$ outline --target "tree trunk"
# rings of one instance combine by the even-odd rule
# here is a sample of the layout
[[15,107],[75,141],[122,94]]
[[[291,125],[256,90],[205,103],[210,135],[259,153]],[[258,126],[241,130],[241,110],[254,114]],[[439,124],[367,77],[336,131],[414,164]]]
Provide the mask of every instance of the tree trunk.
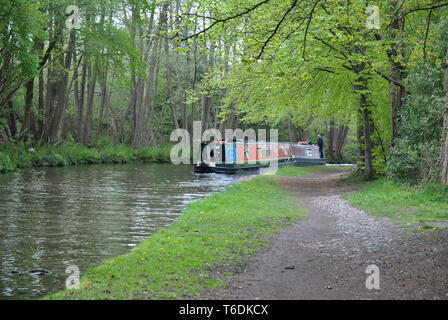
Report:
[[90,66],[88,69],[89,84],[88,89],[86,110],[86,114],[83,133],[82,138],[82,143],[86,146],[90,146],[91,140],[91,132],[93,125],[93,108],[94,96],[96,84],[97,70],[96,68],[92,71]]
[[330,119],[330,126],[328,132],[328,141],[327,145],[328,151],[328,157],[330,160],[334,160],[334,136],[335,126],[333,118],[331,121]]
[[108,74],[107,69],[107,65],[104,71],[103,75],[103,79],[101,79],[101,100],[100,111],[99,115],[97,132],[96,137],[96,143],[94,144],[97,144],[99,139],[102,134],[103,124],[103,118],[104,112],[107,96],[107,76]]
[[28,136],[30,132],[30,123],[32,106],[33,102],[34,92],[34,78],[27,80],[25,87],[26,92],[25,93],[25,108],[24,117],[22,123],[21,131],[20,135],[24,142],[28,140]]
[[157,99],[158,80],[159,76],[160,56],[160,44],[159,46],[160,38],[161,26],[159,21],[158,32],[154,43],[150,61],[149,73],[146,85],[146,94],[144,103],[147,108],[147,114],[146,131],[147,135],[146,142],[153,145],[156,143],[153,129],[153,117]]
[[288,135],[289,143],[291,143],[295,142],[294,140],[292,126],[291,122],[291,118],[288,118],[287,121]]
[[110,99],[110,95],[106,92],[106,107],[108,111],[109,114],[110,126],[111,127],[114,140],[114,144],[116,147],[119,143],[119,134],[118,127],[116,123],[116,121],[113,115]]
[[349,127],[344,125],[343,125],[339,127],[336,142],[335,149],[335,153],[338,157],[342,158],[344,148],[347,141],[348,131],[349,133]]
[[69,35],[68,45],[67,52],[63,61],[64,70],[61,73],[61,78],[59,84],[59,89],[57,102],[54,114],[50,121],[49,134],[49,140],[51,143],[55,143],[57,139],[60,128],[62,124],[63,116],[65,108],[67,101],[67,88],[69,72],[71,66],[73,49],[74,49],[75,39],[75,35],[73,31]]
[[372,151],[371,130],[367,100],[366,94],[361,94],[359,107],[362,111],[364,126],[364,134],[365,156],[365,164],[364,177],[367,179],[371,179],[374,175],[373,162]]
[[[402,0],[392,0],[388,2],[389,12],[392,20],[389,27],[389,35],[391,42],[391,47],[388,51],[389,65],[389,77],[395,81],[401,82],[403,78],[404,68],[402,64],[403,56],[402,39],[405,20],[401,15],[401,11],[400,9]],[[389,87],[390,113],[391,136],[392,140],[398,136],[398,113],[402,104],[402,99],[405,93],[402,87],[390,82]]]
[[14,106],[11,100],[8,102],[8,106],[7,117],[9,130],[10,136],[9,138],[12,138],[16,136],[17,135],[17,131],[16,114],[13,112]]
[[441,166],[439,176],[441,183],[448,186],[448,44],[447,46],[446,58],[445,65],[445,99],[444,120],[443,131],[444,137],[444,141],[442,145],[441,152]]
[[38,100],[38,116],[37,127],[37,131],[35,135],[35,141],[41,140],[44,129],[44,123],[43,119],[45,111],[44,110],[44,79],[43,70],[41,69],[39,76]]
[[[169,48],[168,37],[165,37],[164,44],[165,53],[166,69],[167,84],[168,98],[168,104],[170,105],[172,120],[175,129],[179,129],[179,124],[177,119],[175,102],[172,85],[172,70],[173,70],[170,59],[170,52]],[[168,34],[168,17],[167,15],[169,3],[164,3],[161,15],[162,24],[164,28],[165,33]]]
[[357,172],[359,173],[363,173],[364,171],[365,160],[364,137],[364,127],[363,116],[362,112],[360,108],[358,108],[357,113],[357,135],[356,133],[357,139]]

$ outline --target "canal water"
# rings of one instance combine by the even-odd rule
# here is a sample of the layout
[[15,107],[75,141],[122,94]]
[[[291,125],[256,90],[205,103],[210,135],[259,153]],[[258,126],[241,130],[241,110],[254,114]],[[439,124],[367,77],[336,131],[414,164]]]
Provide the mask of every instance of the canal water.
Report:
[[[0,299],[35,299],[64,288],[67,277],[66,270],[67,266],[76,265],[80,269],[81,277],[86,270],[99,264],[102,260],[129,252],[134,246],[159,229],[166,227],[180,215],[187,204],[195,200],[202,199],[215,192],[221,191],[236,181],[235,176],[208,174],[194,174],[192,166],[176,166],[168,164],[152,164],[148,165],[107,165],[33,169],[10,174],[0,175]],[[52,274],[38,275],[27,272],[36,269],[49,270]]]

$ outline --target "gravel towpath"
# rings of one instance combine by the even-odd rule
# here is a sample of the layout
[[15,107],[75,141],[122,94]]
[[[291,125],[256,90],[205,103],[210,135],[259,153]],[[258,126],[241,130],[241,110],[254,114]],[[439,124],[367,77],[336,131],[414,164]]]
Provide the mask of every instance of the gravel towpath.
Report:
[[[353,190],[349,185],[337,182],[345,171],[341,170],[320,172],[303,177],[294,178],[286,177],[279,179],[279,184],[300,199],[308,210],[308,219],[297,222],[277,235],[256,255],[230,277],[229,285],[206,294],[208,299],[223,299],[236,300],[255,299],[270,300],[339,299],[448,299],[448,229],[414,234],[410,234],[386,218],[378,218],[353,207],[339,196]],[[369,276],[366,272],[368,265],[377,265],[379,273],[379,289],[366,289],[366,281]]]

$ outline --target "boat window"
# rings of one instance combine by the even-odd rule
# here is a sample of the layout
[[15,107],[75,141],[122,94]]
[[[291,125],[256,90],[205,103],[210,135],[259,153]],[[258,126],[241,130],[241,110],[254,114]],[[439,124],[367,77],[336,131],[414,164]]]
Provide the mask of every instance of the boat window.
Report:
[[263,157],[263,151],[261,147],[258,147],[257,149],[258,157],[261,158]]
[[248,147],[244,147],[244,158],[248,159],[249,157],[249,151]]
[[307,156],[312,157],[313,155],[312,149],[308,148],[307,150],[306,148],[306,152]]
[[270,157],[270,146],[268,146],[266,150],[266,156],[269,157]]

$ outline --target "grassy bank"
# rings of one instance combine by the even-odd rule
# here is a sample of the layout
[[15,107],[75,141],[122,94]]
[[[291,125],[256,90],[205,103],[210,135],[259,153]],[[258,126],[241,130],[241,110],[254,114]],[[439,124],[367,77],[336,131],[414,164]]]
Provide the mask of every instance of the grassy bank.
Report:
[[[448,225],[448,190],[440,185],[432,183],[413,186],[394,183],[384,178],[368,182],[363,181],[354,174],[343,180],[347,183],[355,185],[356,192],[341,196],[350,202],[350,204],[376,216],[390,218],[391,220],[400,224],[412,231],[423,231],[434,230],[436,225]],[[330,171],[339,167],[285,167],[278,171],[277,175],[295,177],[297,177],[320,171]]]
[[224,275],[228,275],[233,266],[240,263],[266,241],[266,237],[276,232],[281,227],[287,225],[290,221],[304,218],[305,209],[301,207],[297,198],[291,196],[275,183],[275,176],[259,176],[252,180],[231,186],[226,191],[212,195],[206,199],[189,205],[182,216],[169,227],[161,230],[139,244],[130,253],[103,262],[83,275],[80,290],[67,290],[45,297],[47,299],[159,299],[191,297],[197,297],[204,288],[216,288],[225,282],[214,273],[218,269],[222,269]]
[[357,192],[345,195],[342,197],[348,200],[350,204],[376,216],[387,217],[398,223],[403,224],[403,226],[410,227],[412,231],[422,231],[434,229],[435,222],[443,221],[448,223],[448,194],[447,189],[435,184],[430,184],[415,186],[410,186],[393,183],[384,178],[371,182],[356,184]]
[[108,145],[95,148],[88,148],[79,144],[71,143],[65,143],[59,146],[46,145],[32,149],[21,144],[14,145],[10,144],[0,146],[0,173],[13,171],[25,168],[45,166],[64,166],[88,164],[97,164],[106,163],[110,164],[117,163],[137,163],[166,162],[170,162],[170,155],[171,145],[167,145],[159,147],[147,147],[136,149],[126,145],[117,145],[119,146]]
[[292,167],[287,166],[289,167],[283,167],[277,171],[276,175],[278,176],[297,177],[304,176],[308,174],[316,173],[317,172],[328,171],[328,172],[339,169],[343,168],[349,170],[350,170],[350,167],[344,166],[318,166],[300,167],[290,166]]

